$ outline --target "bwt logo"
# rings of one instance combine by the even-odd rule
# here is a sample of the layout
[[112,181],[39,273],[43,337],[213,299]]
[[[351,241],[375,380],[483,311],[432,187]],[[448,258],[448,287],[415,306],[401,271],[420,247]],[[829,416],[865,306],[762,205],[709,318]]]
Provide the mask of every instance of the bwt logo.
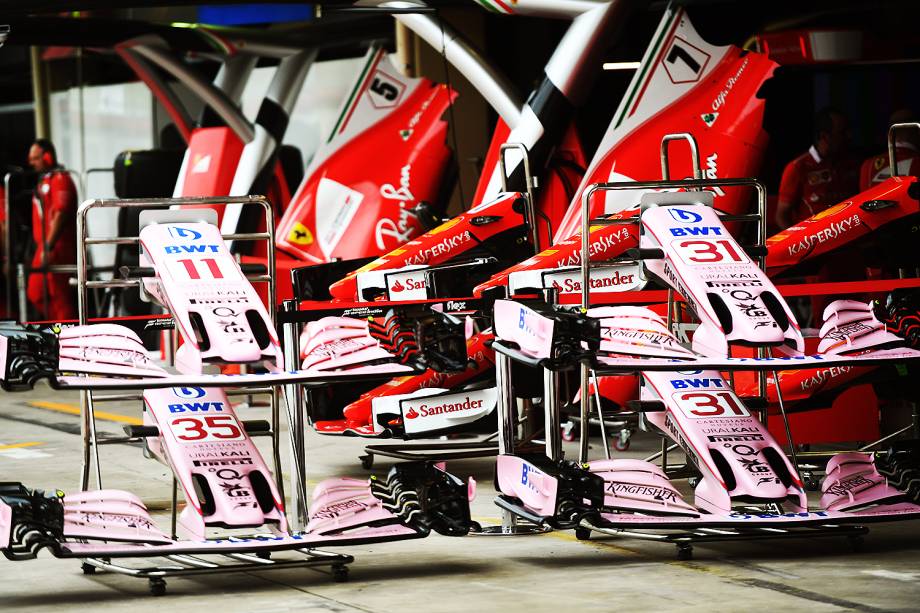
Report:
[[198,253],[219,253],[220,251],[218,245],[181,245],[177,246],[165,246],[165,253],[170,254],[178,254],[187,253],[191,254]]
[[168,408],[171,413],[198,412],[208,412],[212,411],[219,412],[223,411],[224,406],[222,402],[204,402],[200,403],[169,404]]
[[178,239],[184,239],[197,240],[201,238],[202,234],[194,230],[187,228],[176,226],[169,226],[168,230],[171,236]]
[[173,389],[174,394],[178,397],[188,399],[195,399],[203,397],[206,393],[203,388],[195,387],[178,387]]
[[706,236],[715,235],[722,236],[721,227],[708,226],[708,227],[669,228],[672,235],[676,237],[685,236]]
[[672,218],[676,221],[683,223],[697,223],[702,220],[702,216],[691,211],[673,207],[668,207],[667,209]]
[[688,378],[681,380],[672,380],[671,382],[672,386],[676,389],[703,388],[708,388],[712,387],[719,388],[724,388],[724,382],[722,379],[714,378]]
[[542,476],[543,473],[534,467],[525,463],[526,464],[522,464],[522,471],[521,484],[524,485],[533,491],[538,493],[540,492],[538,483],[535,482],[534,479],[528,476],[533,473],[537,477]]

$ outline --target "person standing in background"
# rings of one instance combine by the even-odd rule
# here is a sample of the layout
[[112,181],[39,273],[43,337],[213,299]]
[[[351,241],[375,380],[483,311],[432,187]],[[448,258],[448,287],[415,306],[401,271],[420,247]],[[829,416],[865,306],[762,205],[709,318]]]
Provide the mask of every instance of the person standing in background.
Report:
[[857,169],[847,157],[848,141],[848,123],[845,115],[835,109],[828,107],[817,112],[814,119],[814,134],[812,146],[805,152],[788,163],[784,170],[780,184],[777,204],[776,221],[780,229],[785,229],[846,199],[856,193],[858,185]]
[[[899,130],[895,135],[895,157],[899,176],[920,176],[920,130],[908,129]],[[887,151],[881,154],[870,157],[863,162],[860,171],[860,183],[859,188],[861,192],[890,178],[891,174],[889,155]],[[889,118],[889,125],[916,122],[916,118],[911,110],[906,108],[895,111]]]
[[54,146],[48,139],[35,139],[28,153],[29,166],[40,175],[32,198],[33,219],[33,239],[37,247],[31,265],[33,272],[29,275],[27,297],[38,313],[40,319],[59,321],[76,318],[73,290],[69,286],[70,273],[52,273],[41,270],[46,266],[76,264],[76,237],[75,233],[77,204],[76,188],[69,174],[59,165]]

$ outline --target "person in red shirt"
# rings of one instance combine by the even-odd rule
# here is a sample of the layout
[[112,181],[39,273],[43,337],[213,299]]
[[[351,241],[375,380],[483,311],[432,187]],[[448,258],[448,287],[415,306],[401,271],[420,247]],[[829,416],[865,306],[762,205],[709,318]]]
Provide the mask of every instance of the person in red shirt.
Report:
[[[31,265],[32,270],[40,269],[44,266],[74,264],[76,260],[76,236],[75,232],[77,204],[76,188],[68,173],[58,164],[53,144],[46,139],[37,139],[30,148],[27,160],[32,169],[40,175],[33,196],[33,239],[37,247]],[[27,293],[29,301],[38,312],[40,319],[59,321],[76,318],[73,290],[69,286],[70,273],[48,273],[34,272],[29,275]]]
[[[897,132],[895,136],[895,155],[899,176],[920,176],[920,132],[913,129],[904,129]],[[890,178],[891,174],[888,152],[870,157],[863,162],[860,171],[860,184],[859,188],[861,192]],[[917,122],[914,115],[910,109],[901,109],[891,114],[889,124]]]
[[846,116],[832,108],[824,108],[815,115],[814,126],[814,141],[809,150],[788,163],[784,170],[779,189],[777,204],[776,221],[780,229],[785,229],[846,199],[855,193],[858,186],[856,169],[846,157],[848,126]]

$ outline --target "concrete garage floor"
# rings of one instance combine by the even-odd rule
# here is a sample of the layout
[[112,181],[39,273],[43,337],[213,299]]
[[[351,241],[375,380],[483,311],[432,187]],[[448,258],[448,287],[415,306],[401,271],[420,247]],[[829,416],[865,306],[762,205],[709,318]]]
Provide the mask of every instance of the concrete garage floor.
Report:
[[[0,611],[61,611],[63,606],[114,612],[131,608],[138,613],[166,606],[172,611],[206,610],[216,606],[222,611],[371,611],[378,612],[516,610],[529,611],[721,611],[787,609],[823,611],[916,611],[920,605],[920,521],[873,526],[861,553],[854,553],[844,538],[695,545],[694,561],[677,562],[673,545],[618,538],[581,542],[570,532],[521,537],[442,537],[342,549],[356,557],[348,583],[334,583],[326,571],[301,569],[169,579],[165,598],[149,597],[147,581],[105,573],[84,577],[76,560],[56,560],[45,551],[38,560],[16,563],[0,559]],[[80,440],[76,393],[59,393],[43,388],[28,394],[0,394],[0,480],[20,480],[32,487],[74,489],[78,481]],[[168,501],[170,478],[164,466],[143,458],[139,447],[103,446],[105,487],[125,489],[140,495],[152,509],[163,509]],[[364,441],[319,436],[311,432],[307,435],[310,487],[327,476],[367,476],[357,461]],[[448,468],[459,476],[473,475],[481,485],[472,513],[482,524],[499,523],[498,509],[492,502],[492,459],[453,462]],[[99,431],[103,434],[120,435],[122,423],[139,418],[139,406],[100,405]],[[634,439],[630,457],[646,456],[659,442],[650,437]],[[241,410],[243,419],[266,418],[266,408]],[[390,463],[379,457],[373,471],[383,475]],[[161,512],[156,519],[168,530],[168,519]],[[257,439],[263,450],[267,439]]]

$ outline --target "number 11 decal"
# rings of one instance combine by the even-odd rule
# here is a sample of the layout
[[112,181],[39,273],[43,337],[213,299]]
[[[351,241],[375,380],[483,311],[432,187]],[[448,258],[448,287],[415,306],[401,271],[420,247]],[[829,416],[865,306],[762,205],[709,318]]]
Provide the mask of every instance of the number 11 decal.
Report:
[[[182,259],[177,261],[183,265],[190,279],[195,280],[201,279],[201,276],[198,270],[197,261],[192,259]],[[200,261],[204,262],[210,274],[211,278],[216,279],[220,279],[224,278],[215,258],[202,258]]]

